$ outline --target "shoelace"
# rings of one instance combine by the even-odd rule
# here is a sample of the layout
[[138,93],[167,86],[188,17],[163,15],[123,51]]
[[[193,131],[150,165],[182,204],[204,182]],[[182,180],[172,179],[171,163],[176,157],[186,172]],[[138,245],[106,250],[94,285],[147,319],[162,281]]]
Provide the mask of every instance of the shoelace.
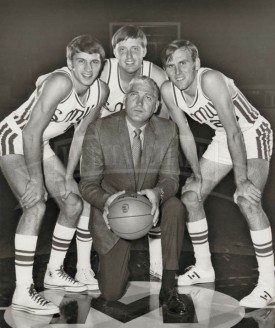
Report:
[[48,304],[51,303],[39,295],[35,289],[33,284],[32,283],[29,289],[29,294],[34,301],[39,304],[43,306]]
[[60,269],[56,270],[57,271],[59,276],[63,279],[65,279],[65,280],[70,282],[71,283],[76,284],[76,281],[64,271],[64,267],[62,266],[61,265]]
[[95,275],[93,271],[91,270],[82,270],[82,271],[84,275],[86,280],[89,280],[90,276],[92,276],[94,278]]

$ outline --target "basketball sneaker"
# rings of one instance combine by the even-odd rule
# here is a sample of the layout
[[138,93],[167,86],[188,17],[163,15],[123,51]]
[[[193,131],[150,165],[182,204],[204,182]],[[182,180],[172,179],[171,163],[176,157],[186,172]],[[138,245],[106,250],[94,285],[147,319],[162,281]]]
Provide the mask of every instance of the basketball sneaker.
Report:
[[245,307],[252,308],[264,308],[270,304],[273,301],[274,293],[273,289],[267,286],[260,284],[258,284],[249,295],[245,297],[240,301],[240,305]]
[[17,285],[12,299],[12,309],[38,315],[51,315],[59,313],[59,309],[56,305],[49,301],[43,298],[35,289],[33,284],[29,285],[31,286]]
[[195,265],[194,265],[187,268],[186,272],[178,277],[178,286],[195,285],[193,284],[207,283],[214,282],[215,280],[215,273],[213,267],[209,270],[204,270],[200,268]]
[[61,265],[60,269],[52,269],[48,267],[47,268],[46,273],[44,279],[44,287],[49,289],[53,289],[62,290],[69,292],[82,292],[87,290],[87,287],[82,283],[77,281],[71,277],[64,271],[64,267],[62,266]]
[[85,268],[83,269],[78,269],[76,274],[75,276],[75,280],[82,283],[87,286],[87,289],[90,290],[97,290],[99,289],[98,284],[98,282],[92,269],[90,268]]

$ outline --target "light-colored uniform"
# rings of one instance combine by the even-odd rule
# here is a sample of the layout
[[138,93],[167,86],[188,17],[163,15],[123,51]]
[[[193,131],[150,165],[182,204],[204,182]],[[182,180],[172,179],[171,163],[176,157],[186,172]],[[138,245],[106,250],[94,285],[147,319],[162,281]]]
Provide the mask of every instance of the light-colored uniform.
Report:
[[[118,65],[118,61],[115,57],[107,60],[105,64],[107,68],[107,78],[106,82],[110,90],[110,93],[107,102],[104,106],[101,111],[101,117],[104,117],[116,112],[120,111],[123,107],[123,100],[125,96],[125,92],[122,87],[122,83],[121,83]],[[147,61],[143,61],[140,75],[144,75],[150,77],[151,77],[153,64]]]
[[[193,119],[201,124],[206,124],[215,130],[215,135],[207,149],[203,155],[204,158],[223,164],[232,164],[231,156],[228,149],[226,132],[220,120],[217,112],[211,100],[203,93],[201,85],[201,78],[203,73],[210,70],[209,68],[200,68],[198,71],[197,86],[196,94],[193,102],[189,107],[186,103],[184,93],[171,83],[170,85],[171,91],[174,96],[174,103]],[[233,80],[225,77],[230,90],[234,90],[234,94],[232,97],[236,118],[243,134],[246,151],[247,159],[258,158],[270,160],[272,154],[273,142],[273,134],[270,123],[250,104],[241,92],[235,85]]]
[[[87,96],[85,106],[79,99],[74,86],[69,95],[62,101],[58,105],[48,125],[44,131],[42,138],[43,156],[44,159],[51,157],[55,154],[49,144],[49,140],[66,132],[71,127],[79,124],[90,112],[94,108],[98,105],[102,93],[100,80],[97,78],[87,91]],[[63,73],[69,76],[73,82],[70,70],[66,67],[63,68],[55,70],[54,72],[41,76],[38,80],[36,89],[25,103],[22,104],[18,109],[14,111],[0,123],[0,156],[3,156],[11,154],[24,154],[23,149],[22,131],[29,120],[33,108],[44,85],[44,83],[50,74],[57,73]]]

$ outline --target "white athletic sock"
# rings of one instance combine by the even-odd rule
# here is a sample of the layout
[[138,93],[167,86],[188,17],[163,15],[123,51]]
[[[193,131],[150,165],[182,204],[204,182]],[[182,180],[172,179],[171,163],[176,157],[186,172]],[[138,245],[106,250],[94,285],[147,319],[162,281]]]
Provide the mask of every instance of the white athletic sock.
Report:
[[90,259],[91,255],[92,239],[91,234],[88,228],[89,222],[89,217],[85,216],[81,216],[77,227],[76,234],[77,257],[77,269],[87,269],[91,268],[91,264]]
[[74,228],[70,228],[63,226],[58,223],[56,223],[56,224],[53,235],[52,242],[52,246],[50,258],[48,265],[51,269],[59,269],[61,265],[63,265],[64,260],[72,239],[74,235],[76,229]]
[[274,283],[274,258],[272,242],[272,234],[271,229],[269,226],[268,228],[261,230],[254,231],[250,231],[251,236],[256,255],[257,263],[258,261],[259,278],[258,282],[268,285],[273,287]]
[[150,266],[153,270],[155,268],[153,267],[159,266],[158,271],[159,271],[158,273],[162,274],[162,253],[161,238],[158,238],[156,239],[148,237],[149,243],[149,248]]
[[208,226],[206,218],[203,219],[198,221],[192,222],[187,223],[187,228],[193,245],[195,258],[196,258],[196,265],[202,269],[205,270],[212,268],[211,257],[208,240]]
[[16,281],[17,285],[29,285],[33,283],[33,270],[34,256],[36,248],[37,242],[37,236],[17,234],[15,236],[15,267]]

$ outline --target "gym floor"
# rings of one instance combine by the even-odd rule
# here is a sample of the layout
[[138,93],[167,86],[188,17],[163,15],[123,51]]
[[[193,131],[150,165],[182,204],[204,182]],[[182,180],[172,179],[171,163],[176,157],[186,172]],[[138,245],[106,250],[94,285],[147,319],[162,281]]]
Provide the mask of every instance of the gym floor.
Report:
[[[141,250],[132,249],[130,265],[131,279],[128,290],[121,300],[114,302],[103,302],[99,297],[100,293],[96,291],[81,294],[67,293],[48,290],[43,292],[43,279],[49,255],[39,255],[35,257],[34,278],[37,289],[48,298],[60,306],[60,315],[50,316],[38,316],[12,310],[10,306],[14,287],[14,258],[0,259],[0,328],[10,327],[14,328],[47,327],[132,327],[192,327],[227,328],[231,327],[242,328],[275,328],[275,302],[265,309],[245,309],[239,306],[238,301],[252,290],[257,280],[256,262],[254,256],[213,253],[212,258],[216,273],[216,282],[212,284],[205,284],[187,287],[180,287],[179,292],[189,295],[195,305],[195,315],[187,322],[180,322],[178,318],[172,318],[163,313],[158,302],[158,295],[160,287],[160,282],[153,279],[149,274],[149,261],[148,252],[145,248]],[[74,246],[65,259],[65,270],[74,277],[75,272],[76,256]],[[194,260],[192,252],[182,252],[181,256],[179,273],[182,273],[187,266],[192,264]],[[94,270],[98,268],[98,256],[93,251],[91,257]]]

